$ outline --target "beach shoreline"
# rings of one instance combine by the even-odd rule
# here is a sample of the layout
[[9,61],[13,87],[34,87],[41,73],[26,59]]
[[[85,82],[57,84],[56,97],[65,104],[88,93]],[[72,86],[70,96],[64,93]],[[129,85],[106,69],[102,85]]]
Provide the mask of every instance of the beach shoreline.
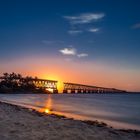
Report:
[[96,121],[85,121],[75,120],[71,118],[67,118],[67,117],[55,114],[48,114],[39,112],[34,109],[30,109],[16,105],[11,104],[2,102],[0,100],[0,136],[1,140],[25,140],[23,139],[32,140],[53,140],[51,139],[58,140],[60,139],[65,140],[83,140],[87,139],[102,140],[129,140],[131,139],[136,140],[140,139],[140,131],[136,130],[129,130],[131,129],[125,130],[126,129],[118,130],[113,128],[106,125],[105,123]]

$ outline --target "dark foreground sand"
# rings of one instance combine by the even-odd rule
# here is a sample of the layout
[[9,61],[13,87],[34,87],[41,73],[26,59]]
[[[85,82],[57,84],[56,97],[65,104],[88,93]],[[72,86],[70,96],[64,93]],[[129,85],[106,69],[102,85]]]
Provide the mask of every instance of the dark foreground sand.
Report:
[[0,140],[140,140],[140,132],[138,131],[130,130],[124,131],[126,130],[116,130],[112,128],[105,126],[105,124],[100,124],[96,122],[87,122],[91,124],[80,121],[66,118],[55,115],[48,115],[29,109],[28,109],[14,105],[12,105],[5,103],[0,102]]

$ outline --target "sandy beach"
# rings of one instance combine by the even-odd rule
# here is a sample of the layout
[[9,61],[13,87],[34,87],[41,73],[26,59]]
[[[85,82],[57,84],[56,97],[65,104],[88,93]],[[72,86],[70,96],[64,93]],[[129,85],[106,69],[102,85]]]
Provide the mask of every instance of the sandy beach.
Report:
[[84,122],[77,120],[75,120],[56,115],[51,114],[53,115],[42,113],[40,113],[34,110],[18,106],[0,102],[0,140],[53,140],[139,140],[140,138],[140,132],[135,130],[117,130],[109,127],[102,123],[92,122]]

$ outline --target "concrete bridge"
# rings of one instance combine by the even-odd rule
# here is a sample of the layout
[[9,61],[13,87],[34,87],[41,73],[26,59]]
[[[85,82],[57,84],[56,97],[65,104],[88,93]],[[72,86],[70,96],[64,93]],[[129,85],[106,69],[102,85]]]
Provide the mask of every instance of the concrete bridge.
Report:
[[53,80],[39,79],[34,78],[33,80],[32,78],[32,81],[35,85],[37,88],[45,88],[47,90],[48,89],[52,89],[53,91],[53,93],[58,93],[57,85],[57,81]]
[[126,91],[122,90],[116,89],[114,88],[110,88],[100,87],[87,85],[72,83],[66,83],[65,81],[64,86],[63,94],[64,93],[122,93]]
[[[64,86],[63,93],[121,93],[126,92],[126,91],[113,88],[109,88],[94,86],[80,84],[74,83],[63,82]],[[24,78],[13,78],[13,80],[20,84],[20,82],[25,83],[31,83],[31,84],[33,83],[36,87],[37,88],[39,89],[40,88],[44,90],[51,89],[52,89],[53,94],[54,93],[58,93],[57,84],[58,82],[54,80],[41,79],[28,77]],[[0,81],[1,81],[5,78],[1,77],[0,76]]]
[[[45,90],[50,89],[52,89],[53,94],[54,93],[58,93],[57,85],[57,81],[53,80],[42,79],[34,78],[27,77],[25,78],[13,78],[11,79],[15,81],[19,84],[17,85],[20,85],[20,82],[25,83],[26,82],[32,84],[33,83],[36,87],[37,88],[41,88]],[[0,77],[0,82],[5,79],[4,77]]]

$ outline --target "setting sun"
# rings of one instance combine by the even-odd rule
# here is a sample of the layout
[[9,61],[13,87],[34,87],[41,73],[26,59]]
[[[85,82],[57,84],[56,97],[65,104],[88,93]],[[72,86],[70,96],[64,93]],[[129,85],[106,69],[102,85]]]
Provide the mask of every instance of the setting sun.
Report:
[[[62,93],[63,89],[63,82],[62,81],[58,76],[49,74],[47,75],[42,75],[41,77],[44,79],[49,79],[58,81],[57,86],[58,92],[61,93]],[[51,92],[53,92],[53,89],[49,88],[47,90]]]
[[60,94],[61,92],[62,94],[64,86],[62,81],[58,81],[57,87]]

